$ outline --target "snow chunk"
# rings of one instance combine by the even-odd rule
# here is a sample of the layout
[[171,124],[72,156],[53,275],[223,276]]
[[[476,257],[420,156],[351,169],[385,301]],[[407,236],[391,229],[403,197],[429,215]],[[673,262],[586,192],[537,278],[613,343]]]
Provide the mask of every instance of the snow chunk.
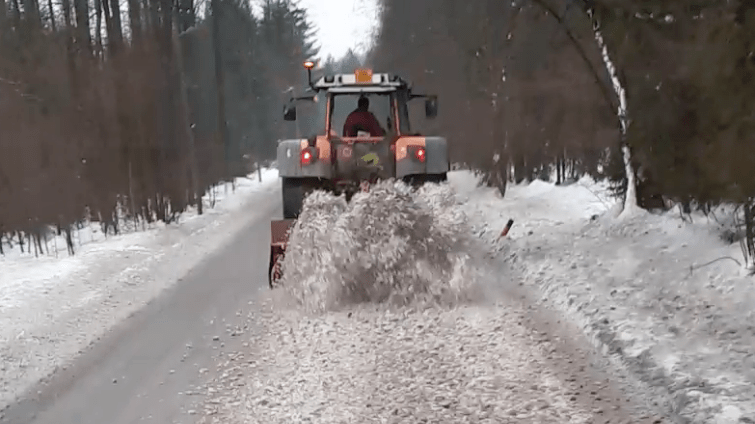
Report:
[[357,193],[347,205],[345,198],[322,192],[315,192],[306,199],[303,210],[292,233],[286,257],[283,263],[283,286],[300,304],[313,311],[328,310],[351,304],[369,302],[403,305],[415,302],[454,303],[467,297],[476,280],[468,240],[471,233],[464,214],[457,205],[454,193],[448,185],[429,184],[415,191],[401,181],[386,181],[373,186],[369,193]]

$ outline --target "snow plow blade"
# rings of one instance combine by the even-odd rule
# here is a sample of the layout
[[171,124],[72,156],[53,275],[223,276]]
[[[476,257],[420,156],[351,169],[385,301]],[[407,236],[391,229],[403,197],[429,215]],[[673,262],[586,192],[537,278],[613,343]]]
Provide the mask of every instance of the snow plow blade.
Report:
[[271,235],[270,258],[270,262],[268,275],[270,288],[274,288],[282,276],[282,270],[281,265],[284,258],[289,235],[292,228],[296,221],[295,219],[285,219],[281,220],[271,221]]

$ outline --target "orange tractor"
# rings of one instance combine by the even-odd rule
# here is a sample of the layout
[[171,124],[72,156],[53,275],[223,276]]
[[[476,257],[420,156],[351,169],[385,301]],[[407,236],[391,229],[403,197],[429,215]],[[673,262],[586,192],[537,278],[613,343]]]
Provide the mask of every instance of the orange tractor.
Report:
[[[426,118],[431,119],[437,117],[437,96],[414,94],[410,85],[398,76],[385,73],[374,73],[368,69],[358,69],[352,74],[325,75],[315,82],[311,81],[314,62],[306,62],[308,81],[307,95],[292,98],[284,108],[284,119],[291,122],[297,119],[296,102],[319,102],[318,94],[324,93],[325,127],[322,134],[306,138],[278,141],[277,161],[282,184],[283,219],[272,221],[269,281],[271,289],[281,277],[281,264],[284,257],[289,234],[299,216],[305,197],[314,190],[326,190],[350,199],[355,192],[368,189],[369,185],[379,180],[401,179],[413,185],[445,181],[450,167],[447,141],[444,137],[426,136],[412,131],[409,120],[409,102],[418,98],[425,99],[424,110]],[[337,124],[344,125],[339,135]]]

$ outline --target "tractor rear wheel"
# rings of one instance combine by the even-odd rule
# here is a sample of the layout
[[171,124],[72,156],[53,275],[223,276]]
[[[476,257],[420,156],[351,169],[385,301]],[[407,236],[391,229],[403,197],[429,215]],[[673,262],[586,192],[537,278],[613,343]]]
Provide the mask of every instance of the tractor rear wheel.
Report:
[[404,177],[404,181],[408,184],[416,188],[421,186],[427,183],[437,183],[439,184],[447,181],[447,173],[441,173],[437,174],[417,174]]
[[444,173],[436,174],[428,174],[427,177],[428,177],[427,181],[430,182],[438,183],[445,182],[448,180],[447,174],[445,171]]
[[296,219],[301,212],[304,200],[308,194],[320,186],[318,179],[308,178],[283,178],[282,180],[282,189],[283,215],[284,219]]
[[271,250],[270,254],[269,269],[268,274],[269,286],[272,290],[274,288],[274,284],[273,284],[276,276],[273,271],[275,270],[277,264],[275,263],[277,262],[274,254],[272,250]]
[[277,252],[271,249],[270,255],[269,272],[268,271],[269,287],[273,290],[275,287],[277,282],[281,279],[282,275],[282,256],[279,251]]

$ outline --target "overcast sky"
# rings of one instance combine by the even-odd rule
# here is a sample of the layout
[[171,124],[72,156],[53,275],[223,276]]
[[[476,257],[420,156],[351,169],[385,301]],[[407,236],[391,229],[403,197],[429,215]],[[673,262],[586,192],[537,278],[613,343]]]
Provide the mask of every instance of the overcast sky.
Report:
[[320,52],[320,57],[324,61],[329,54],[337,59],[343,56],[350,47],[356,50],[362,50],[369,46],[372,34],[376,30],[378,22],[378,15],[377,0],[300,0],[300,5],[308,10],[308,14],[311,21],[316,27]]

